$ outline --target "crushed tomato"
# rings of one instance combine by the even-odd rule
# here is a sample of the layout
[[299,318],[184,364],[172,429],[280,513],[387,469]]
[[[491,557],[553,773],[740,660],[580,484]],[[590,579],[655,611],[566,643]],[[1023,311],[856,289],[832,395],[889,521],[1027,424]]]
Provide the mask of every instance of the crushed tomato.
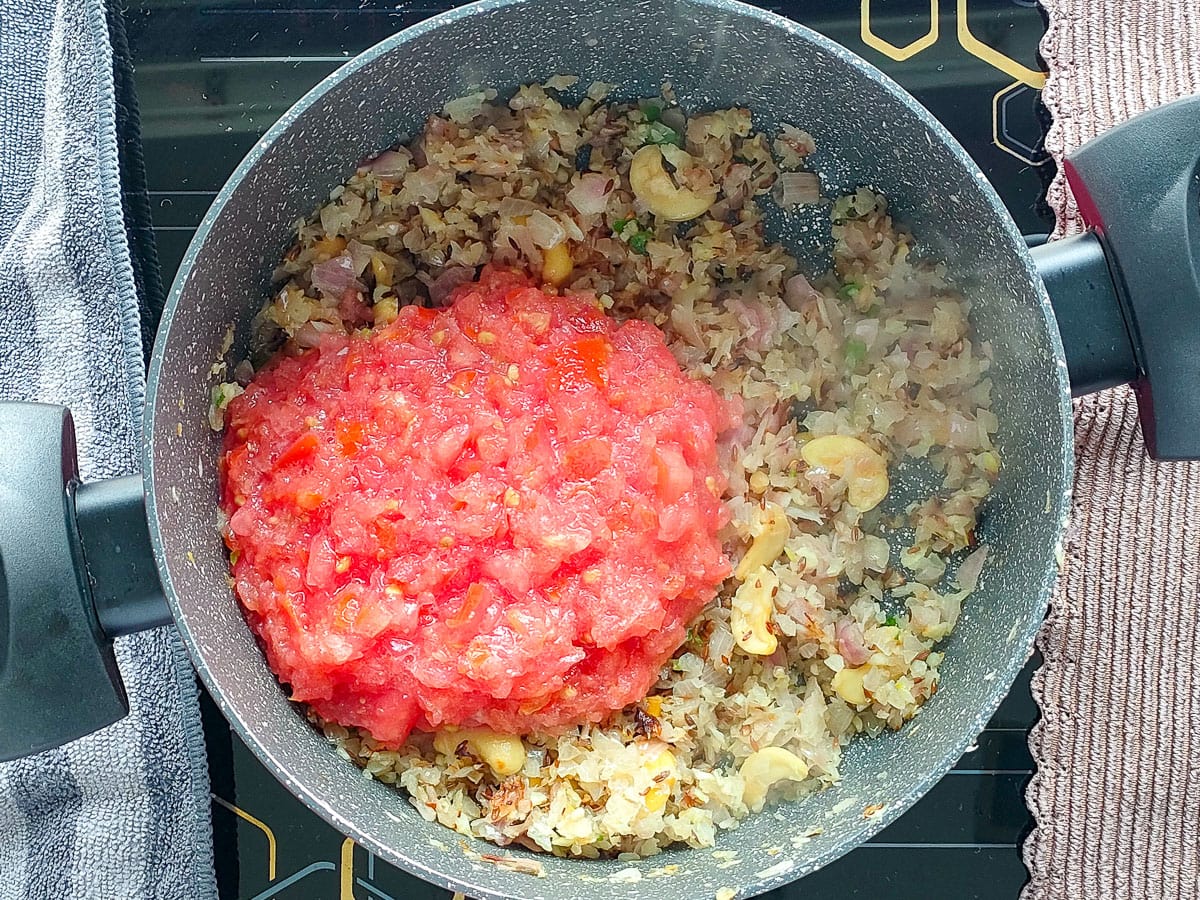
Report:
[[403,308],[395,322],[366,336],[325,335],[316,349],[274,359],[229,406],[222,468],[222,499],[237,594],[275,672],[293,694],[327,720],[363,727],[380,741],[399,745],[413,729],[481,725],[516,734],[601,718],[645,695],[694,618],[731,570],[717,534],[727,518],[720,498],[727,483],[717,461],[717,434],[734,424],[714,390],[683,375],[657,328],[640,320],[618,324],[585,298],[548,296],[511,272],[486,270],[479,283],[459,286],[446,309]]

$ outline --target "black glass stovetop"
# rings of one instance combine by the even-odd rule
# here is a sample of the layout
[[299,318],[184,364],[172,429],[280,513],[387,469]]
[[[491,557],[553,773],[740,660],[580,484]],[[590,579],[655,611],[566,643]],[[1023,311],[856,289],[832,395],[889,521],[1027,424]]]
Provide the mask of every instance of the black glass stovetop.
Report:
[[[154,237],[165,283],[169,284],[199,221],[222,184],[260,135],[299,97],[348,58],[396,31],[454,5],[436,0],[300,0],[130,0],[125,17],[139,100]],[[1049,231],[1054,221],[1042,198],[1054,168],[1042,150],[1044,117],[1038,101],[1044,77],[1037,49],[1045,24],[1033,0],[786,0],[764,6],[819,30],[877,65],[911,91],[950,129],[988,175],[1025,233]],[[932,897],[950,900],[1015,900],[1027,878],[1019,847],[1032,822],[1022,799],[1033,767],[1025,738],[1038,713],[1028,690],[1033,661],[971,751],[922,801],[873,841],[771,897],[887,900]],[[448,893],[396,870],[336,832],[295,800],[261,767],[205,696],[204,713],[212,779],[217,869],[222,898],[305,900],[399,900],[403,898],[448,898]]]

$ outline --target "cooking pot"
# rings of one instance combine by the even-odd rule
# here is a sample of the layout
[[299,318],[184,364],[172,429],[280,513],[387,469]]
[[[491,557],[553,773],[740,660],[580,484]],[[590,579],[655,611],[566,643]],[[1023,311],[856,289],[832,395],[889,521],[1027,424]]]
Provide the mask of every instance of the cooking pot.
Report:
[[[747,896],[787,883],[833,860],[898,818],[953,765],[985,724],[1026,660],[1052,590],[1073,472],[1070,395],[1128,381],[1137,388],[1147,449],[1165,460],[1200,456],[1200,270],[1197,266],[1200,97],[1161,108],[1099,139],[1068,161],[1067,172],[1092,232],[1030,251],[985,177],[945,129],[895,83],[852,53],[787,19],[727,0],[629,0],[575,7],[552,0],[488,0],[431,18],[369,49],[316,87],[270,129],[220,192],[185,256],[169,298],[152,357],[144,424],[143,476],[79,485],[69,412],[50,406],[0,404],[0,723],[0,759],[45,749],[109,724],[127,711],[112,652],[113,637],[174,620],[204,683],[240,737],[284,784],[322,817],[381,858],[440,885],[478,897],[709,897],[726,885]],[[947,646],[941,689],[911,726],[848,747],[838,787],[754,815],[717,839],[738,861],[721,869],[708,850],[683,849],[641,862],[541,858],[545,879],[496,867],[477,854],[502,852],[424,821],[396,789],[364,778],[309,725],[270,672],[229,587],[227,558],[216,527],[218,437],[206,424],[214,361],[244,357],[251,318],[269,292],[272,267],[290,242],[291,229],[367,154],[419,130],[427,113],[480,84],[503,90],[560,73],[619,83],[618,97],[652,96],[669,79],[686,109],[747,105],[767,131],[786,121],[812,131],[819,149],[812,161],[830,195],[865,184],[880,190],[971,300],[975,333],[993,346],[994,406],[1003,471],[981,518],[980,537],[992,547],[987,568]],[[811,248],[827,214],[815,208],[798,217],[769,219],[774,235],[797,252]],[[679,866],[669,881],[636,879],[670,862]],[[871,819],[862,815],[869,802],[886,806]],[[221,346],[232,325],[234,347]]]

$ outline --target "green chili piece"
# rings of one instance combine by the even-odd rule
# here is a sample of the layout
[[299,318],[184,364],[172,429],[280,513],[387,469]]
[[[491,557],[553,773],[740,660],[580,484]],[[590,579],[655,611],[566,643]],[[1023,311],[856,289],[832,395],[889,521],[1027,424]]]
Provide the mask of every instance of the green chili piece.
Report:
[[852,300],[862,291],[862,285],[852,281],[846,283],[843,287],[838,290],[837,295],[840,299],[847,300]]
[[843,349],[846,364],[848,368],[855,369],[862,363],[865,358],[867,351],[867,346],[863,340],[852,337],[846,340]]
[[682,136],[674,129],[661,122],[650,122],[646,128],[645,143],[657,145],[670,144],[681,147],[683,143]]

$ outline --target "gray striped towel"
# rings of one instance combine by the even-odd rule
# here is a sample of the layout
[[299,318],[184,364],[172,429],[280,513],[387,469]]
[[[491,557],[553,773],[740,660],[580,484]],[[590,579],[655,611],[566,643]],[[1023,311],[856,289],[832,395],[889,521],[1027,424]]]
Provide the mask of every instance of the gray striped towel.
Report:
[[[103,0],[0,0],[0,399],[37,400],[68,405],[74,413],[82,473],[87,481],[136,471],[145,386],[136,291],[122,215],[114,111],[112,58]],[[58,750],[0,766],[0,899],[7,900],[215,898],[208,779],[194,676],[173,628],[120,639],[115,648],[133,711],[124,721]]]

